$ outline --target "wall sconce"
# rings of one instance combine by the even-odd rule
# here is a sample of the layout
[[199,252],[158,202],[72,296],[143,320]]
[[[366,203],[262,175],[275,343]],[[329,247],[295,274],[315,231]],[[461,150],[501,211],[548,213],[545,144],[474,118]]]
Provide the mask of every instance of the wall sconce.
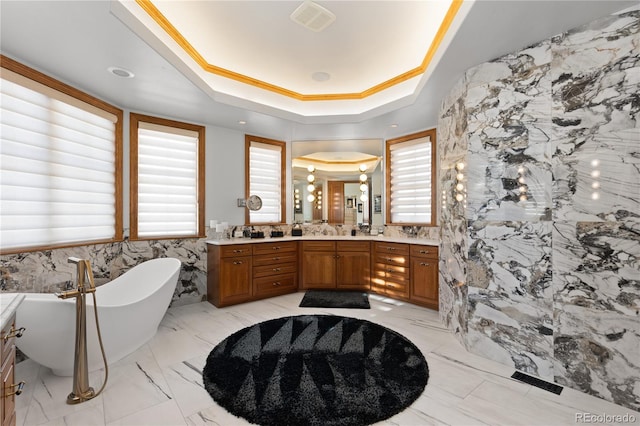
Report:
[[457,172],[456,175],[455,198],[459,203],[465,199],[466,193],[465,186],[463,182],[464,180],[464,174],[462,171],[464,170],[465,166],[464,162],[457,162],[455,168]]
[[594,158],[591,162],[592,170],[590,175],[594,179],[591,185],[593,191],[591,195],[592,200],[598,200],[600,196],[598,190],[600,187],[599,179],[600,175],[600,172],[598,168],[599,164],[599,160]]
[[527,188],[526,181],[524,175],[526,171],[524,167],[520,166],[518,169],[518,177],[517,181],[519,185],[518,190],[520,194],[519,199],[521,202],[525,202],[528,198],[527,193]]
[[359,188],[361,192],[360,200],[364,202],[368,201],[368,197],[366,193],[368,189],[367,181],[368,179],[367,174],[366,176],[365,172],[367,168],[366,165],[363,164],[359,166],[359,170],[361,173],[359,177],[360,184]]

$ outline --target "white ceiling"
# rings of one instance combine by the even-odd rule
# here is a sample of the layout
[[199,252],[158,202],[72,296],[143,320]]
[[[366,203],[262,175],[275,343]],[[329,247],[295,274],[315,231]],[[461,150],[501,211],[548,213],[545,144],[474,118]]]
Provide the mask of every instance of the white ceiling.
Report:
[[[193,68],[155,34],[141,26],[139,19],[122,12],[122,3],[105,1],[22,1],[0,0],[0,46],[2,53],[125,109],[177,119],[229,128],[252,134],[286,140],[382,138],[399,136],[435,126],[440,101],[466,69],[619,10],[636,5],[637,1],[596,0],[544,1],[510,0],[465,2],[454,29],[450,31],[440,58],[430,64],[424,77],[416,84],[417,92],[388,103],[349,112],[336,105],[322,113],[312,113],[262,104],[258,95],[250,94],[251,100],[210,87],[197,69]],[[289,14],[303,1],[222,1],[166,2],[164,12],[180,3],[181,15],[173,18],[180,30],[209,55],[208,62],[302,93],[342,93],[362,90],[391,75],[396,75],[424,58],[425,45],[414,44],[425,37],[424,27],[416,34],[410,32],[421,20],[415,20],[431,2],[405,1],[317,1],[336,14],[337,20],[321,33],[314,33],[289,21]],[[133,70],[136,78],[120,79],[106,71],[111,65]],[[321,84],[310,79],[310,74],[317,71],[328,72],[332,78]],[[223,39],[223,43],[202,44],[196,41],[198,35]],[[197,20],[191,28],[185,24],[195,19],[189,4],[200,7]],[[213,59],[216,49],[224,49],[227,56]],[[368,72],[366,65],[382,73]]]

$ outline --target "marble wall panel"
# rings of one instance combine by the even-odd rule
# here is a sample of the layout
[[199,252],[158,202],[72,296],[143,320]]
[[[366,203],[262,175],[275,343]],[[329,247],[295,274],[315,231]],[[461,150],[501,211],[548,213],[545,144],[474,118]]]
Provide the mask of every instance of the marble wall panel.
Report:
[[618,221],[622,220],[634,222],[640,226],[640,152],[640,127],[604,133],[595,133],[585,140],[568,155],[559,155],[554,158],[553,167],[554,179],[553,183],[554,219],[561,221]]
[[611,311],[605,311],[587,306],[565,304],[554,311],[554,369],[556,382],[629,408],[640,412],[640,356],[640,330],[637,316],[624,315]]
[[512,365],[518,370],[532,374],[548,380],[553,380],[553,312],[551,300],[543,301],[525,297],[511,299],[497,292],[473,287],[468,287],[469,302],[467,346],[472,352],[508,365]]
[[550,222],[502,222],[498,223],[472,222],[468,226],[470,243],[467,270],[467,284],[471,287],[476,287],[488,290],[514,300],[521,300],[525,303],[539,303],[548,304],[552,297],[552,272],[551,255],[552,227]]
[[640,234],[623,223],[611,222],[557,222],[554,227],[553,242],[554,296],[559,310],[568,305],[573,305],[589,308],[589,312],[606,311],[636,318],[640,325]]
[[[465,162],[466,204],[461,218],[458,204],[443,203],[441,213],[442,254],[458,261],[466,260],[465,267],[441,259],[440,291],[446,311],[440,315],[446,325],[460,334],[467,349],[530,373],[587,392],[636,410],[640,405],[640,371],[638,367],[640,346],[640,265],[638,261],[640,226],[640,45],[639,30],[640,14],[638,10],[605,18],[467,71],[462,81],[467,88],[457,86],[442,116],[451,113],[454,97],[461,95],[467,117],[455,117],[467,131],[467,152],[456,151],[456,160]],[[439,177],[447,197],[452,191],[452,175],[445,170]],[[453,120],[447,116],[441,123],[451,129]],[[463,283],[461,293],[453,284]],[[460,231],[459,220],[468,225]]]

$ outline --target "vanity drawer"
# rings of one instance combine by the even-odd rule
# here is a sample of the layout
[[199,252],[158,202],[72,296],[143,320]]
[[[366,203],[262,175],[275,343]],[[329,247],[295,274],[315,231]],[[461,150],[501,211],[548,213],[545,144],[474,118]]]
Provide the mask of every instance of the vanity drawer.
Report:
[[374,256],[374,261],[381,264],[392,265],[396,265],[409,267],[409,256],[385,253],[376,253],[375,258]]
[[297,264],[294,262],[291,263],[273,264],[261,266],[254,266],[253,271],[253,278],[265,277],[283,274],[295,273],[297,270]]
[[334,251],[336,246],[334,241],[302,241],[303,247],[303,251]]
[[297,288],[296,276],[295,272],[290,274],[276,275],[268,277],[256,278],[253,280],[256,296],[262,296],[275,293],[290,292]]
[[397,243],[378,242],[374,242],[374,251],[377,253],[389,253],[403,255],[408,255],[410,251],[409,248],[409,244]]
[[237,244],[235,245],[226,245],[220,246],[220,257],[223,257],[248,256],[252,255],[252,244]]
[[411,257],[417,257],[438,258],[438,247],[432,246],[415,245],[411,245]]
[[297,242],[294,241],[290,242],[266,243],[255,244],[253,248],[253,255],[271,255],[275,253],[295,252],[297,248]]
[[297,252],[287,253],[289,252],[281,253],[270,253],[266,255],[254,256],[253,261],[254,267],[280,264],[293,262],[297,262]]

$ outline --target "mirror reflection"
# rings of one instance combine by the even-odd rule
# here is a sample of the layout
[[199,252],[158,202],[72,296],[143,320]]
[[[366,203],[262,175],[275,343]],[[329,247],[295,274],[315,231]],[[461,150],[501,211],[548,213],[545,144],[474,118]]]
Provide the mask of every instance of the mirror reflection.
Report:
[[293,220],[297,223],[316,223],[325,222],[355,226],[364,225],[379,226],[383,225],[382,202],[382,154],[383,144],[381,139],[366,140],[312,141],[294,141],[292,146],[293,206]]

